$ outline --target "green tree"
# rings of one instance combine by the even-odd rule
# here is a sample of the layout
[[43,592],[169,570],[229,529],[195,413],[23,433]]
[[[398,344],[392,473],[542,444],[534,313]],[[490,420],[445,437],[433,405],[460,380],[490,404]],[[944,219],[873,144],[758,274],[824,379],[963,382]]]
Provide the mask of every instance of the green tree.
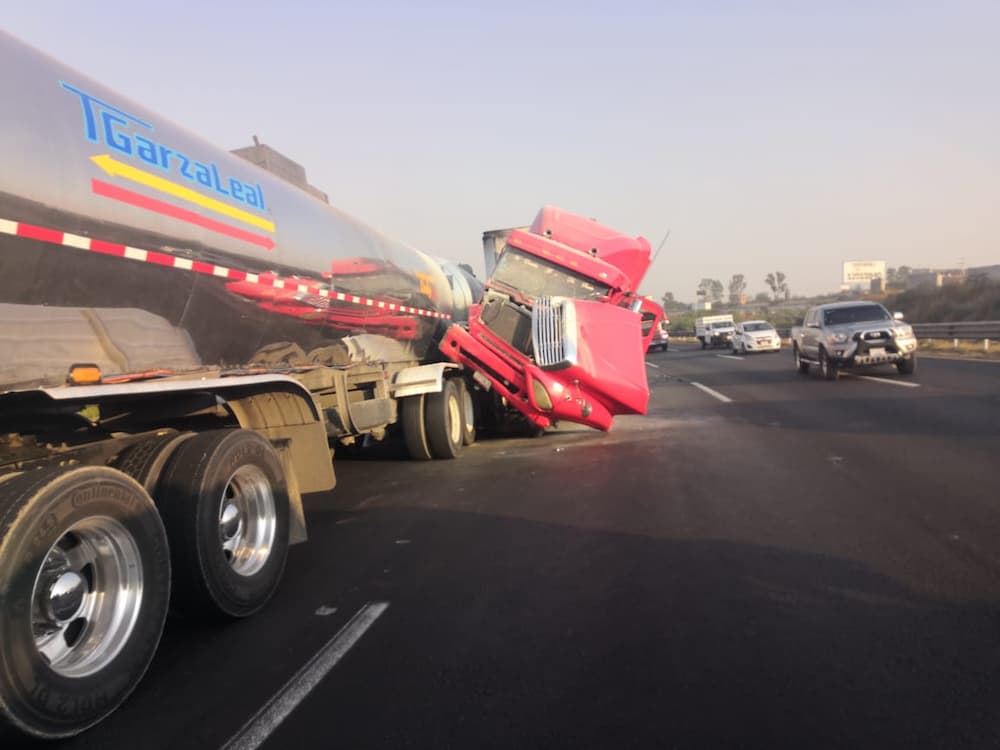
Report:
[[698,289],[698,295],[703,296],[714,303],[721,303],[723,299],[724,287],[721,281],[715,279],[703,278],[699,284]]
[[743,274],[734,274],[731,279],[728,286],[730,304],[736,305],[740,304],[741,298],[747,288],[747,284]]
[[790,293],[785,274],[779,271],[774,273],[768,273],[765,279],[766,285],[770,288],[775,301],[780,301],[782,298],[788,301]]

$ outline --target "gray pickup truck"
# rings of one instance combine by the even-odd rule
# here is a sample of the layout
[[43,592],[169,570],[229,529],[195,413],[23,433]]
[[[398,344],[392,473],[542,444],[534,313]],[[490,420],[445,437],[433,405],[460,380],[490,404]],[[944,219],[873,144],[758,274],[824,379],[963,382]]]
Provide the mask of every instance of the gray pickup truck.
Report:
[[842,368],[857,368],[889,364],[894,364],[900,374],[909,375],[915,371],[917,342],[911,326],[903,322],[901,313],[891,314],[880,304],[872,302],[841,302],[815,306],[807,311],[803,324],[790,330],[795,367],[800,373],[807,374],[811,365],[817,365],[824,379],[836,380]]

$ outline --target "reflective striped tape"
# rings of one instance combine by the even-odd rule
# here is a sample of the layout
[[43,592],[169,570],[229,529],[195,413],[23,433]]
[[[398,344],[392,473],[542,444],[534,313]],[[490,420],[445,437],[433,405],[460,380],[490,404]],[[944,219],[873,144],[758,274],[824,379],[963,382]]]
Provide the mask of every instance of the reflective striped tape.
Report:
[[294,290],[303,294],[310,294],[343,302],[440,319],[452,319],[450,314],[403,305],[392,302],[333,291],[322,287],[301,283],[300,279],[283,277],[266,273],[256,274],[159,252],[77,235],[35,225],[0,218],[0,233],[125,259],[268,287]]

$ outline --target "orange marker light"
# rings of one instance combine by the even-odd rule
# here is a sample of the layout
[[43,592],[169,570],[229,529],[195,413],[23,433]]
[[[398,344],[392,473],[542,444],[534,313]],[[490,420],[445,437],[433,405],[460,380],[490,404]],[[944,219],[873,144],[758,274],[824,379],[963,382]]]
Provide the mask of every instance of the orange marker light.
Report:
[[102,381],[102,374],[100,369],[97,365],[90,363],[79,363],[71,365],[67,378],[67,383],[71,385],[89,385],[100,384]]

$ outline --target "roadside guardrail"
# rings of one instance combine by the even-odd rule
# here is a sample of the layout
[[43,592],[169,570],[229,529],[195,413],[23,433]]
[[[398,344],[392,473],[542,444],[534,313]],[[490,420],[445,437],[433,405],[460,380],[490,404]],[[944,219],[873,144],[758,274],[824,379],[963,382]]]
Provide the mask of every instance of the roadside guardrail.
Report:
[[[944,339],[973,340],[987,340],[1000,341],[1000,321],[966,321],[962,322],[926,323],[916,323],[912,324],[917,339]],[[678,337],[694,337],[694,331],[682,330],[671,330],[671,336]],[[790,335],[790,328],[777,329],[779,335],[784,339],[788,339]]]

